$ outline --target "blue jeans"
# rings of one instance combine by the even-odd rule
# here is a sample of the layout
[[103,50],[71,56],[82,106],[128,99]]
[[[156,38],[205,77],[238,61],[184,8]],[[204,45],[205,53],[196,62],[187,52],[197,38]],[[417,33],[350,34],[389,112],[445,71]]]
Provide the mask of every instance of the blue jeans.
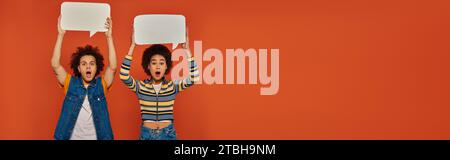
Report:
[[160,129],[154,129],[148,128],[144,126],[141,126],[141,129],[140,140],[176,140],[176,132],[173,124],[170,124],[170,125],[164,128]]

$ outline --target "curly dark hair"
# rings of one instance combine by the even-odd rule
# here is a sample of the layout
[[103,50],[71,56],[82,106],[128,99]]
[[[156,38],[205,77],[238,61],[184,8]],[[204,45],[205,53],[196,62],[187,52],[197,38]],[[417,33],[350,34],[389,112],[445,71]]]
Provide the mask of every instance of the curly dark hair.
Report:
[[86,45],[85,47],[78,47],[76,51],[72,55],[70,65],[73,71],[75,76],[80,77],[81,75],[80,70],[79,72],[78,67],[80,64],[80,60],[83,56],[90,55],[94,57],[96,61],[97,70],[95,74],[96,77],[103,69],[104,65],[103,59],[104,60],[103,56],[102,56],[97,47],[94,47],[90,45]]
[[148,68],[149,63],[150,65],[151,57],[155,55],[160,55],[164,57],[166,62],[167,68],[164,74],[166,74],[165,75],[169,73],[172,67],[171,52],[166,46],[159,44],[154,44],[146,49],[142,57],[142,62],[141,64],[146,74],[150,76],[151,74],[150,70]]

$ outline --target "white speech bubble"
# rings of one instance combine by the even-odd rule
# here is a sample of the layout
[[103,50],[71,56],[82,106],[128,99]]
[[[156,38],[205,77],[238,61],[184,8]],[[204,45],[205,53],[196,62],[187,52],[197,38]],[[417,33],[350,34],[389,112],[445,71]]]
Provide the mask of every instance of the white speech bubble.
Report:
[[97,32],[106,32],[107,30],[105,27],[107,17],[110,17],[110,5],[106,3],[93,3],[71,2],[63,2],[61,6],[61,28],[65,30],[84,31],[90,31],[90,38]]
[[185,17],[182,15],[153,14],[148,14],[146,15],[139,15],[134,18],[134,30],[135,36],[134,34],[135,43],[139,45],[154,44],[159,44],[172,43],[172,49],[175,49],[179,43],[186,43],[186,26]]

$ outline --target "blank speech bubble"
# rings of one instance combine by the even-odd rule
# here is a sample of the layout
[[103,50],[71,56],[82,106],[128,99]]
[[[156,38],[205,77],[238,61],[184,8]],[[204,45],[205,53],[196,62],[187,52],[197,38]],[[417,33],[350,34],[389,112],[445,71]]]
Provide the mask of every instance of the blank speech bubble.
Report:
[[90,38],[97,32],[106,32],[107,30],[105,27],[107,17],[110,17],[110,5],[106,3],[92,3],[70,2],[63,2],[61,6],[61,28],[65,30],[84,31],[90,31]]
[[139,45],[154,44],[159,44],[172,43],[172,49],[175,49],[179,43],[186,43],[186,26],[185,17],[182,15],[153,14],[148,14],[146,15],[139,15],[134,18],[134,33],[135,43]]

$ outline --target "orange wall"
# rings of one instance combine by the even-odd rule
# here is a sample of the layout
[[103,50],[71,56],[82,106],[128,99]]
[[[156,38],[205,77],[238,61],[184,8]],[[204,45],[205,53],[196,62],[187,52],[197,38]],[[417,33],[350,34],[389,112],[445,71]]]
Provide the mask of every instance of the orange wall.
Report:
[[[152,1],[123,0],[99,1],[108,2],[112,6],[113,31],[118,57],[120,64],[128,49],[133,17],[140,14],[157,13],[178,13],[187,17],[191,40],[203,40],[203,49],[217,48],[223,51],[227,48],[280,48],[280,88],[278,94],[273,96],[259,96],[260,85],[197,85],[178,95],[175,107],[175,121],[180,139],[450,139],[450,62],[450,1],[444,0],[419,1],[415,0],[377,0],[369,1],[349,0],[337,1],[329,0],[307,1],[242,1],[236,0],[211,2],[207,1],[156,0]],[[50,64],[50,60],[57,33],[56,23],[62,1],[22,0],[0,0],[0,139],[52,139],[64,96],[58,87]],[[108,101],[112,124],[116,139],[137,139],[139,133],[140,115],[137,99],[121,82],[117,73]],[[62,64],[69,70],[69,58],[75,47],[87,44],[97,45],[106,57],[107,49],[104,33],[98,33],[90,39],[87,32],[67,32],[63,44]],[[135,51],[136,59],[133,63],[132,74],[137,78],[146,78],[139,64],[145,46],[139,46]]]

